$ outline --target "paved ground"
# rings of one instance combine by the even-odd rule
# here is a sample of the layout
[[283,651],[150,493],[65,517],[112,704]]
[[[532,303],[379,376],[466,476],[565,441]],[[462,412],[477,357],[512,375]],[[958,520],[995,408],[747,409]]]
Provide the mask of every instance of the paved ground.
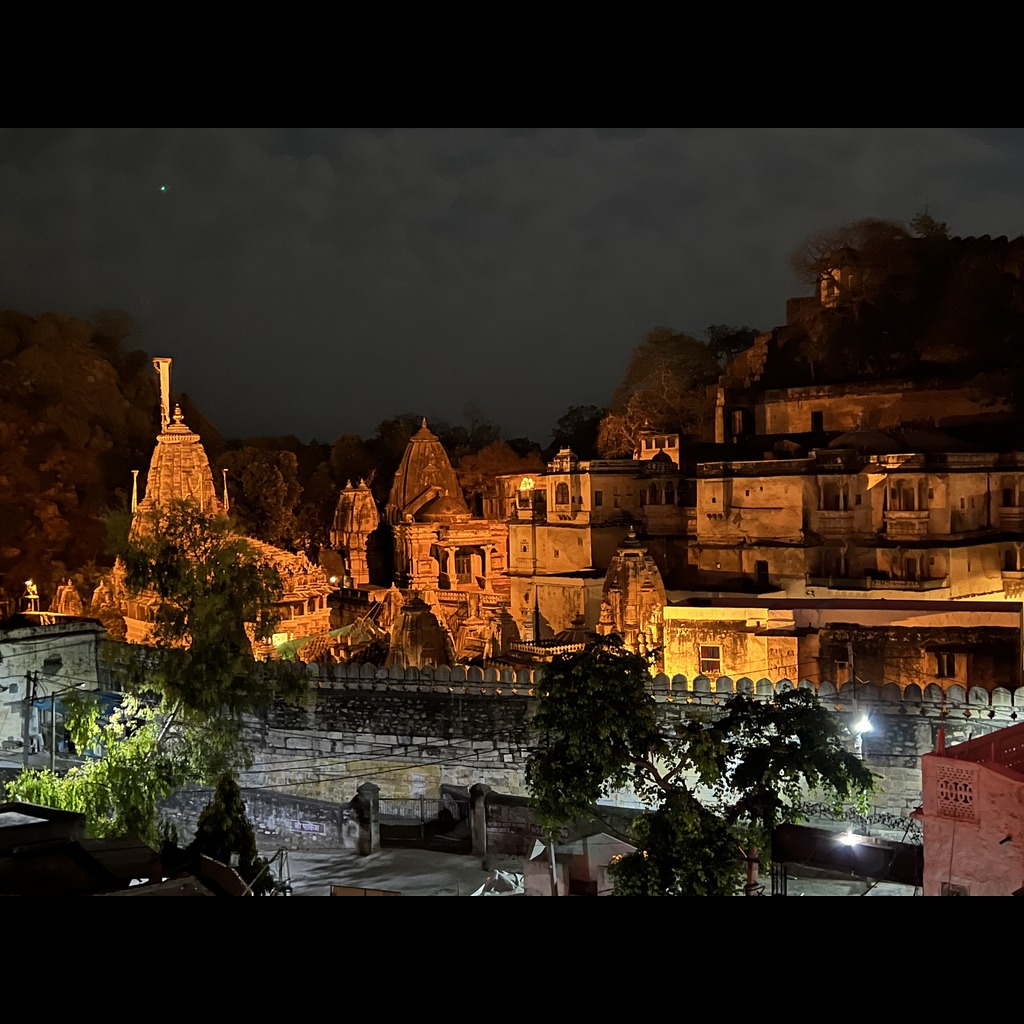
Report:
[[[482,868],[479,857],[399,849],[384,849],[365,858],[348,851],[313,853],[287,852],[287,865],[294,896],[329,896],[332,884],[371,889],[396,890],[407,896],[469,896],[482,885],[490,874]],[[890,883],[873,884],[857,879],[832,879],[791,874],[788,878],[788,896],[915,896],[914,888]],[[770,895],[770,878],[764,877],[765,895]],[[279,861],[272,869],[279,878],[283,875]],[[515,871],[516,866],[510,862],[501,866]],[[273,856],[276,851],[262,850],[263,856]]]
[[[293,894],[297,896],[329,896],[332,884],[372,889],[398,890],[404,896],[468,896],[484,883],[490,873],[482,868],[479,857],[400,849],[384,849],[365,858],[348,851],[338,851],[319,853],[287,852],[287,863]],[[277,877],[282,877],[281,865],[277,862],[272,869]],[[272,856],[274,851],[263,850],[263,856]]]

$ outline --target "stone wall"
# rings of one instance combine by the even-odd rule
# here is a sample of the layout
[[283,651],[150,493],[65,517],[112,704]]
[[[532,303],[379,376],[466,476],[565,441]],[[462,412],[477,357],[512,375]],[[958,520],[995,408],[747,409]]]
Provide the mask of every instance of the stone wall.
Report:
[[[360,782],[371,781],[381,787],[381,797],[436,796],[442,784],[469,786],[481,783],[510,796],[525,797],[524,768],[530,745],[535,675],[468,668],[384,670],[368,666],[308,666],[312,688],[301,707],[280,706],[252,726],[251,737],[258,755],[252,770],[242,775],[242,786],[346,805]],[[735,691],[767,698],[797,685],[815,690],[853,734],[854,722],[868,713],[873,729],[862,737],[864,760],[880,776],[872,812],[903,819],[921,800],[920,755],[934,748],[939,727],[944,728],[947,745],[1012,724],[1024,699],[1024,690],[947,687],[844,685],[779,680],[652,676],[652,689],[667,727],[696,712],[711,713]]]

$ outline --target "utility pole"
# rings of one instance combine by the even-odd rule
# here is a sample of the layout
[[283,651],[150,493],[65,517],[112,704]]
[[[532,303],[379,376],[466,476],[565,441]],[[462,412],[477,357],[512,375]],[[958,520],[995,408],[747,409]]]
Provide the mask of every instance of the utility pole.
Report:
[[38,672],[26,671],[25,679],[26,689],[22,728],[22,758],[24,767],[28,768],[31,717],[38,684]]

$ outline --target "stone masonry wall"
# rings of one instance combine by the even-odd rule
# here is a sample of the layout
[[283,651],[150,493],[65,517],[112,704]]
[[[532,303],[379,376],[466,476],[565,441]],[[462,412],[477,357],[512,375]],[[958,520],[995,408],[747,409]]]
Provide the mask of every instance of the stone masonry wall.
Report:
[[[250,738],[258,755],[251,771],[242,774],[242,786],[347,805],[359,783],[373,780],[384,797],[436,796],[442,784],[465,786],[482,783],[503,794],[525,796],[524,769],[531,741],[534,675],[473,668],[383,670],[368,666],[332,666],[329,671],[309,664],[311,688],[302,707],[279,706],[251,727]],[[943,727],[948,745],[1013,723],[1024,700],[1024,691],[926,687],[837,686],[828,682],[816,687],[806,681],[796,685],[813,688],[851,731],[856,719],[869,713],[873,729],[862,737],[864,760],[880,777],[872,808],[876,815],[902,819],[921,802],[920,755],[934,748],[938,729]],[[767,699],[795,685],[790,680],[659,677],[652,677],[652,689],[667,727],[694,712],[711,713],[734,692],[747,692]]]

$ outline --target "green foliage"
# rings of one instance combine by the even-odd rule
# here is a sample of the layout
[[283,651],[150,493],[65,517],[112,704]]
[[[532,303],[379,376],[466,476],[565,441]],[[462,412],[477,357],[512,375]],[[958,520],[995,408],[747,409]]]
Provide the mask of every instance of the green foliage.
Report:
[[152,842],[157,838],[156,803],[185,782],[211,783],[225,772],[249,763],[241,732],[241,716],[268,706],[277,692],[295,693],[301,682],[278,671],[271,677],[257,671],[247,630],[266,638],[274,627],[273,603],[282,593],[278,574],[252,545],[232,533],[227,519],[206,517],[193,502],[176,502],[159,511],[123,552],[126,588],[134,595],[159,598],[153,630],[154,647],[128,647],[129,661],[118,666],[129,690],[121,707],[106,720],[87,694],[68,701],[68,729],[77,750],[97,753],[62,776],[49,772],[22,772],[10,790],[17,798],[84,813],[92,836],[136,834]]
[[624,894],[725,895],[738,891],[744,875],[743,853],[750,845],[765,848],[775,825],[799,819],[805,799],[864,802],[874,779],[861,760],[846,750],[841,726],[811,691],[800,689],[778,694],[769,702],[738,693],[713,712],[685,717],[671,729],[663,727],[651,691],[648,661],[625,650],[615,637],[588,646],[583,652],[556,659],[540,683],[540,703],[535,720],[539,744],[527,761],[527,781],[541,822],[549,831],[590,811],[594,802],[627,784],[651,810],[637,818],[632,839],[638,850],[612,867],[618,891]]
[[78,749],[93,748],[103,754],[70,769],[62,775],[46,770],[24,770],[8,787],[9,798],[85,814],[90,835],[100,838],[123,835],[134,835],[151,842],[157,841],[156,803],[184,781],[181,765],[174,757],[159,750],[160,725],[154,708],[132,696],[126,696],[122,704],[105,720],[101,720],[97,706],[83,700],[71,715],[69,730]]
[[635,779],[643,786],[644,780],[636,770],[638,759],[647,759],[665,746],[659,735],[655,701],[650,695],[650,679],[647,661],[611,640],[590,644],[580,653],[556,658],[539,683],[540,703],[533,723],[542,745],[528,757],[526,776],[540,820],[550,830],[572,818],[586,813],[595,801]]
[[200,816],[194,839],[186,851],[193,856],[204,855],[227,865],[233,865],[242,879],[251,886],[255,895],[266,895],[275,892],[277,888],[274,877],[269,870],[269,862],[258,855],[253,827],[247,816],[241,792],[231,775],[224,775],[219,780],[213,797]]
[[250,632],[258,639],[270,638],[275,625],[274,603],[283,591],[277,570],[267,562],[259,550],[233,532],[228,519],[206,517],[194,502],[176,501],[157,511],[142,534],[133,538],[123,556],[128,589],[137,594],[151,593],[159,598],[151,639],[162,653],[155,665],[145,664],[145,685],[187,712],[202,716],[227,713],[236,716],[266,705],[274,694],[254,672]]
[[243,533],[273,545],[286,548],[292,544],[297,530],[296,509],[302,493],[299,476],[297,455],[290,451],[274,451],[249,446],[237,451],[227,452],[217,461],[216,470],[227,469],[232,516],[238,522]]

